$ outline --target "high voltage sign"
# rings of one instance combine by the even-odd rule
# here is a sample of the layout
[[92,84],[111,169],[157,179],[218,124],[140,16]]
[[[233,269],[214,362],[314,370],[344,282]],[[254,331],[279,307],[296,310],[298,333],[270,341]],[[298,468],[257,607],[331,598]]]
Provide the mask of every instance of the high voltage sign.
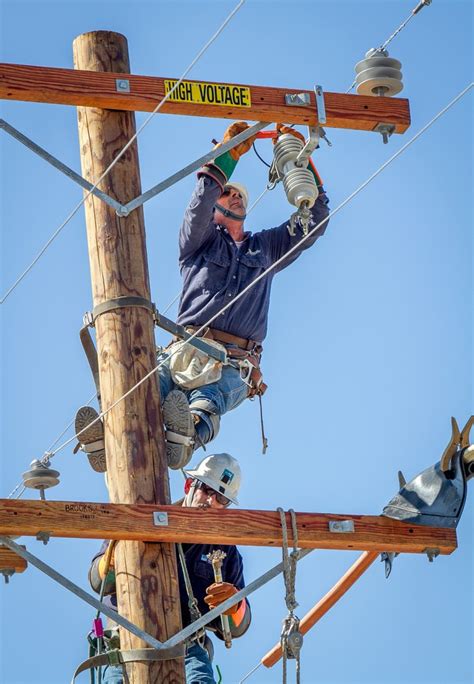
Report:
[[[190,103],[240,107],[251,107],[251,97],[250,88],[243,86],[202,82],[182,81],[168,99],[170,102],[185,102]],[[165,93],[168,94],[177,83],[177,80],[165,79]]]

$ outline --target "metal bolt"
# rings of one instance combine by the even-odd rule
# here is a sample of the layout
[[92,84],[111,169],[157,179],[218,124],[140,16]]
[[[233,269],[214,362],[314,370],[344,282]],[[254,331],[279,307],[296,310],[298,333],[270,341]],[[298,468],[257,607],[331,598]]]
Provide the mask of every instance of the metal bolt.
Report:
[[130,213],[130,211],[125,207],[127,206],[121,206],[120,208],[116,209],[116,215],[120,217],[127,217]]
[[153,513],[153,521],[155,525],[160,526],[167,526],[168,524],[168,514],[165,512],[161,512],[157,511]]
[[130,83],[128,79],[116,79],[116,90],[120,92],[125,92],[129,93],[130,91]]
[[37,533],[36,538],[38,541],[42,541],[44,545],[47,545],[50,539],[50,533],[41,531]]
[[12,569],[4,569],[1,571],[4,577],[5,584],[8,584],[10,580],[10,577],[16,572]]

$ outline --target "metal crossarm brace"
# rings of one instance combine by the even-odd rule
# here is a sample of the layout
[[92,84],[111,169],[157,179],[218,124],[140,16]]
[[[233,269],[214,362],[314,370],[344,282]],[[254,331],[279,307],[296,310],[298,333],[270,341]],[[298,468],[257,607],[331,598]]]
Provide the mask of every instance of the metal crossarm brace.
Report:
[[[278,575],[283,571],[283,563],[279,563],[215,608],[208,612],[200,618],[183,629],[163,643],[159,641],[123,617],[114,610],[101,602],[55,570],[50,566],[7,537],[0,537],[0,543],[5,545],[55,581],[132,633],[139,637],[155,649],[160,650],[168,649],[177,645],[202,628],[231,607],[235,605]],[[299,555],[300,559],[309,554],[312,550],[302,550]]]
[[4,120],[0,118],[0,128],[50,164],[86,190],[90,192],[120,213],[123,208],[122,204],[94,186],[81,176],[51,154],[38,145]]
[[[128,216],[132,211],[145,203],[150,199],[159,194],[215,158],[216,150],[212,150],[195,160],[179,171],[173,174],[126,204],[122,204],[94,186],[84,178],[5,121],[0,118],[0,128],[63,173],[69,178],[113,208],[119,216]],[[223,154],[236,146],[269,125],[267,122],[258,122],[219,147],[219,154]]]

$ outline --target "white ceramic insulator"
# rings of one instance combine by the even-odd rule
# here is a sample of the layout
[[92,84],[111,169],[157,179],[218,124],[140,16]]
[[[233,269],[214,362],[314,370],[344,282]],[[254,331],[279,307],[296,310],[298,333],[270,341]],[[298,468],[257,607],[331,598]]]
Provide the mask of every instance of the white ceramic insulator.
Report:
[[300,140],[291,134],[281,135],[275,145],[274,152],[275,162],[279,173],[282,178],[285,191],[289,203],[299,208],[303,202],[307,202],[308,207],[313,206],[318,196],[318,189],[313,174],[307,168],[298,166],[294,162],[304,146],[304,142]]
[[380,95],[382,88],[384,96],[393,96],[399,93],[403,88],[401,66],[401,62],[388,56],[388,52],[370,51],[366,54],[366,58],[357,63],[355,67],[357,91],[358,95]]

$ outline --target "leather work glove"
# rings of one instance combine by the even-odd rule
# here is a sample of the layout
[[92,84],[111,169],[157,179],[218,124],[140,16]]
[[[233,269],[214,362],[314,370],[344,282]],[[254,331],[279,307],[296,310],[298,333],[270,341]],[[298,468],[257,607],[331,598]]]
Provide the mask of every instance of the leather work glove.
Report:
[[[229,598],[235,595],[238,591],[236,587],[232,584],[227,582],[222,582],[220,583],[214,583],[207,587],[204,601],[209,607],[211,609],[215,608]],[[240,603],[239,602],[223,613],[224,615],[231,616],[238,612]]]
[[[224,134],[223,139],[221,144],[230,141],[232,138],[246,130],[250,127],[245,121],[237,121],[229,125]],[[230,156],[236,161],[244,154],[248,152],[256,138],[256,135],[252,136],[229,151]]]
[[305,142],[305,137],[298,131],[293,128],[280,123],[276,124],[277,137],[273,138],[273,145],[277,142],[279,136],[285,134],[290,134],[299,139],[303,142]]

